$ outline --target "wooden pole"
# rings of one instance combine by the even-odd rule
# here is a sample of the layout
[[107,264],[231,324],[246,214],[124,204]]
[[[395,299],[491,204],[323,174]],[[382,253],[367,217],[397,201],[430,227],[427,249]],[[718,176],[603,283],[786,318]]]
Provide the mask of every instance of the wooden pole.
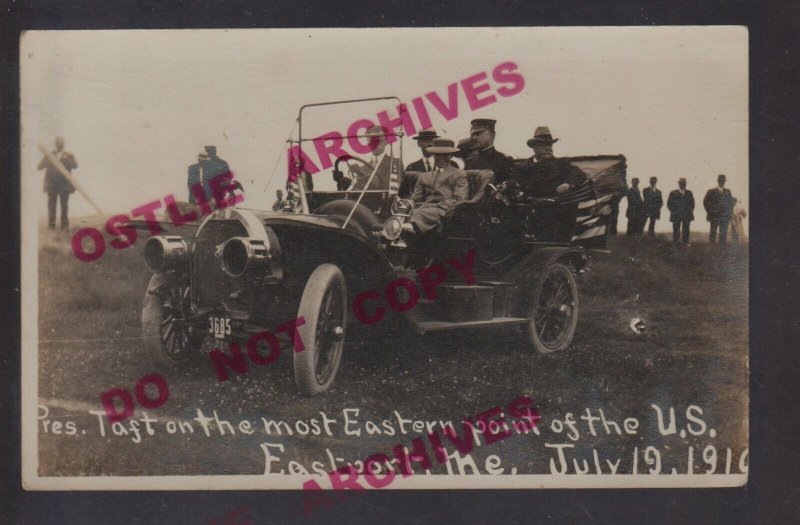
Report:
[[104,215],[100,209],[82,188],[67,169],[63,165],[58,158],[56,158],[41,142],[37,145],[41,151],[46,157],[52,165],[56,167],[59,171],[73,186],[92,206],[100,215]]

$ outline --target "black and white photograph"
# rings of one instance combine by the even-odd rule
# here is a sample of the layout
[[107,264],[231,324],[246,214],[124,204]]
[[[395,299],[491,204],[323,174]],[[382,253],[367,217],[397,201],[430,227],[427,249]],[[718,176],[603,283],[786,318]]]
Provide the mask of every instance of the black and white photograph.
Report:
[[738,26],[585,27],[26,31],[20,42],[22,381],[22,484],[27,490],[297,490],[303,493],[302,516],[321,515],[350,490],[735,487],[747,484],[749,460],[749,301],[748,31]]

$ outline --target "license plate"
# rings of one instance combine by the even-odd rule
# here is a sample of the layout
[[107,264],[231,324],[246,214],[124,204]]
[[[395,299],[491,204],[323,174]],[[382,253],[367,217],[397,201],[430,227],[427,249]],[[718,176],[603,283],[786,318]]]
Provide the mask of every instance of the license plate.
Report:
[[209,316],[209,333],[214,335],[215,338],[224,339],[226,335],[231,335],[231,325],[229,317]]

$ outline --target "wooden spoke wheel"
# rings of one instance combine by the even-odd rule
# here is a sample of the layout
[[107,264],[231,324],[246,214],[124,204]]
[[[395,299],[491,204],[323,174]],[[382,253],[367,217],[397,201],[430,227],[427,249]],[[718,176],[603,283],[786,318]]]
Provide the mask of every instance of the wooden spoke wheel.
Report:
[[542,273],[536,286],[529,313],[530,320],[527,329],[529,338],[534,348],[541,353],[549,353],[567,348],[572,341],[577,325],[579,310],[578,291],[575,277],[570,268],[559,263],[550,266]]

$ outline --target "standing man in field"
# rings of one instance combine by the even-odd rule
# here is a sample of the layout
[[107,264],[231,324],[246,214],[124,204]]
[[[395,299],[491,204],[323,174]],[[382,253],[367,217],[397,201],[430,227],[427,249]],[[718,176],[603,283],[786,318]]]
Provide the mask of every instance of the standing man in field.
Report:
[[688,246],[689,244],[690,224],[694,219],[693,211],[695,206],[695,202],[691,191],[686,189],[687,182],[685,178],[679,178],[679,189],[674,190],[669,194],[668,199],[667,206],[670,212],[670,220],[673,224],[673,242],[677,243],[681,241]]
[[626,236],[638,236],[642,234],[646,218],[646,214],[645,207],[641,192],[639,188],[639,179],[634,177],[631,181],[631,187],[628,191],[627,197],[628,205],[626,216],[628,220]]
[[650,186],[643,190],[645,213],[646,214],[645,223],[649,219],[648,235],[654,236],[655,222],[660,219],[660,211],[663,206],[663,200],[661,192],[656,186],[657,182],[657,177],[650,177]]
[[209,201],[210,193],[206,183],[207,179],[206,174],[209,157],[207,153],[203,152],[198,154],[198,162],[188,167],[187,182],[189,193],[189,202],[193,204],[197,204],[196,199],[196,191],[199,192],[199,190],[194,190],[195,187],[202,188],[205,196],[205,201]]
[[[56,209],[59,201],[61,206],[60,227],[63,231],[69,228],[68,209],[69,195],[75,191],[74,187],[49,160],[45,155],[38,165],[38,170],[46,169],[45,174],[43,191],[48,194],[48,229],[55,230]],[[55,141],[55,149],[52,153],[55,158],[59,160],[66,170],[70,172],[78,166],[75,157],[64,150],[65,140],[61,137],[57,137]]]
[[726,177],[723,173],[718,176],[718,187],[708,190],[702,203],[707,213],[707,219],[710,224],[709,242],[714,243],[717,239],[717,231],[719,231],[719,240],[720,244],[725,244],[727,240],[727,233],[733,207],[733,198],[730,190],[724,187],[726,182]]

